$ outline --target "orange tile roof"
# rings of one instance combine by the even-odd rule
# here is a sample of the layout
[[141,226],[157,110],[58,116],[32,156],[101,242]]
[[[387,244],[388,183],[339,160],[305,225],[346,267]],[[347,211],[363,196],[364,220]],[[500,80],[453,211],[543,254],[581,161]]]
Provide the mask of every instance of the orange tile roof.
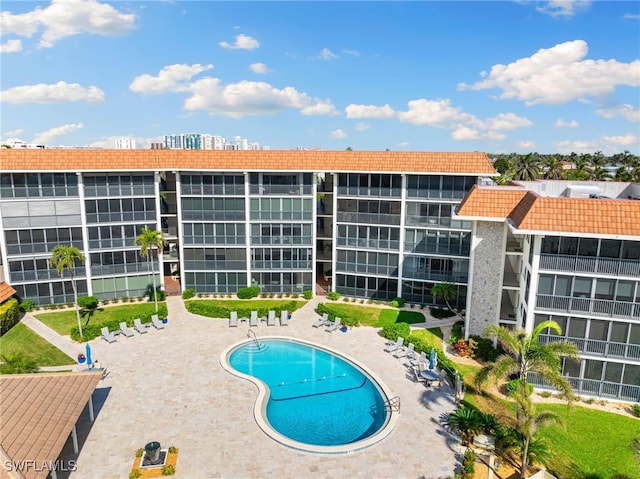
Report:
[[[61,451],[90,396],[100,380],[102,372],[94,373],[69,373],[6,375],[0,376],[0,445],[12,461],[35,461],[39,465],[46,461],[55,461],[59,456]],[[49,473],[45,468],[30,468],[21,471],[27,479],[45,479]]]
[[561,197],[542,197],[531,191],[510,187],[473,187],[458,208],[457,215],[461,217],[495,219],[501,218],[509,220],[516,229],[537,232],[559,232],[580,234],[630,236],[636,236],[640,241],[640,201],[616,199],[569,198]]
[[0,154],[0,169],[7,171],[94,171],[123,170],[200,170],[247,171],[284,170],[322,172],[405,172],[480,175],[497,175],[485,152],[404,152],[382,151],[322,151],[274,150],[244,151],[150,149],[144,150],[57,149],[27,150],[1,149]]
[[16,290],[7,283],[3,282],[0,282],[0,303],[1,303],[12,297],[16,292]]

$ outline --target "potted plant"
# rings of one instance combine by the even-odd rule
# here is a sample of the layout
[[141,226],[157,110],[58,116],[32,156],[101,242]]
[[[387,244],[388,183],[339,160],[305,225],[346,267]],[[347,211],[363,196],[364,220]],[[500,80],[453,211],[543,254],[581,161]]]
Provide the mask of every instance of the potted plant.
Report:
[[467,449],[464,454],[462,462],[462,474],[465,479],[472,479],[475,473],[475,469],[476,453],[471,449]]
[[82,364],[83,363],[86,361],[86,357],[83,353],[79,353],[77,357],[78,363]]

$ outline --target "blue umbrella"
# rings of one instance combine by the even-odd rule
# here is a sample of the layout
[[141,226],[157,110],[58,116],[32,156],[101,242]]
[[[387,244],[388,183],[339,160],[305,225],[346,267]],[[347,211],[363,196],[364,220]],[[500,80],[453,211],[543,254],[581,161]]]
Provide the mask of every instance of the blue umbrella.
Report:
[[430,357],[428,369],[433,370],[435,366],[435,351],[433,347],[430,352]]
[[86,361],[88,366],[92,366],[91,365],[93,362],[91,356],[91,348],[89,343],[87,343],[86,346]]

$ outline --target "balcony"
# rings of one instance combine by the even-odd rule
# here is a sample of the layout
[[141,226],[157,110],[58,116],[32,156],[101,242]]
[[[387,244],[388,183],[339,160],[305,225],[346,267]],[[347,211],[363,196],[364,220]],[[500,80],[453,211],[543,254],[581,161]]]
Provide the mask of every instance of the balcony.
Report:
[[[595,396],[626,401],[636,402],[640,401],[640,386],[589,379],[583,379],[572,377],[567,378],[575,393]],[[527,381],[538,387],[546,389],[554,389],[535,373],[530,373],[527,377]]]
[[558,312],[584,314],[591,316],[612,317],[627,319],[640,319],[640,303],[636,303],[608,300],[586,298],[546,295],[538,293],[536,303],[536,310]]
[[618,276],[626,276],[636,278],[640,276],[640,261],[636,260],[631,260],[613,259],[594,257],[572,256],[542,254],[540,257],[540,270],[547,270],[586,273],[597,273],[605,275]]
[[566,338],[562,336],[546,334],[540,334],[539,339],[540,343],[547,344],[566,340],[574,343],[581,353],[590,354],[598,356],[619,358],[635,360],[640,360],[640,345],[589,339],[568,337]]

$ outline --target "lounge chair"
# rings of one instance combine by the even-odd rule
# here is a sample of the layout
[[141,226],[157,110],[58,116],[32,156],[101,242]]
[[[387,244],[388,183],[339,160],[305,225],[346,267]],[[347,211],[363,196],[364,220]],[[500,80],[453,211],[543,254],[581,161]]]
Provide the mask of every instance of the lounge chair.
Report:
[[415,347],[413,343],[409,343],[408,347],[401,349],[396,350],[394,353],[394,357],[399,358],[403,358],[409,356],[411,356],[415,354],[414,349]]
[[280,325],[283,326],[288,326],[289,320],[289,315],[288,311],[284,310],[281,311],[280,320]]
[[428,360],[426,356],[426,354],[423,350],[418,358],[415,358],[415,357],[406,363],[407,366],[412,367],[420,366],[422,364],[426,364]]
[[427,380],[424,376],[423,377],[420,373],[419,367],[416,366],[411,368],[416,382],[425,384],[426,386]]
[[147,329],[148,325],[142,323],[140,318],[135,318],[134,321],[134,328],[138,333],[143,334],[148,333]]
[[249,326],[252,327],[257,327],[258,325],[258,312],[256,311],[251,311],[251,313],[249,321]]
[[109,331],[108,327],[102,327],[101,330],[101,337],[109,343],[115,342],[116,341],[116,337],[113,333]]
[[237,327],[238,325],[238,316],[237,311],[231,311],[230,314],[229,323],[229,327]]
[[159,329],[164,329],[165,325],[160,321],[157,315],[152,315],[152,324],[156,329],[161,330]]
[[400,337],[398,337],[395,343],[393,343],[385,348],[384,351],[387,352],[393,352],[401,348],[404,342],[404,338]]
[[316,322],[311,325],[316,328],[330,324],[329,318],[328,317],[328,313],[324,313],[321,318],[319,318]]
[[275,312],[274,310],[270,310],[268,313],[267,320],[267,326],[276,326],[276,319]]
[[336,330],[341,327],[341,319],[340,317],[336,317],[333,323],[332,323],[324,330],[327,332],[332,332]]
[[122,321],[124,322],[120,322],[120,333],[126,337],[132,337],[134,334],[132,330],[127,326],[126,322]]

